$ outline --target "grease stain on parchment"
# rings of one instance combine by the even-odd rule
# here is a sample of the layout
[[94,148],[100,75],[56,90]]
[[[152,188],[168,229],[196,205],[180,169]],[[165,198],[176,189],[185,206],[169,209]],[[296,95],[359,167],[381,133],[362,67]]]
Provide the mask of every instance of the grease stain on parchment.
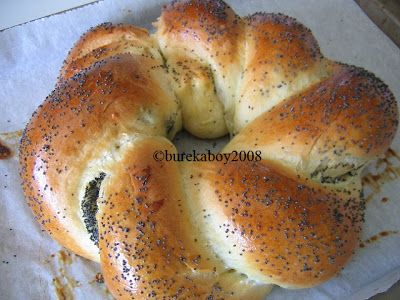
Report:
[[371,244],[378,241],[379,240],[384,237],[386,237],[390,235],[394,235],[400,233],[397,231],[388,230],[386,231],[381,231],[381,232],[370,237],[363,241],[359,243],[360,248],[363,248],[370,244]]
[[102,273],[100,272],[96,274],[93,280],[90,281],[89,284],[97,283],[99,284],[103,284],[104,282],[104,278]]
[[90,281],[89,284],[93,285],[93,284],[102,289],[103,289],[104,292],[108,299],[114,299],[114,298],[111,293],[108,289],[106,285],[105,285],[103,273],[99,272],[94,276],[93,280]]
[[14,156],[18,151],[19,144],[23,133],[23,130],[17,130],[19,131],[10,132],[0,133],[0,159],[8,159]]
[[[385,183],[396,180],[400,178],[400,155],[396,153],[393,149],[388,149],[383,157],[379,158],[368,168],[370,172],[364,176],[363,175],[362,181],[363,189],[365,194],[365,198],[366,204],[377,197],[375,196],[380,193],[382,187]],[[381,202],[383,203],[387,202],[387,197],[383,197]]]
[[56,276],[52,279],[52,283],[54,287],[55,294],[57,299],[62,300],[74,300],[73,289],[77,287],[81,286],[80,282],[76,280],[71,276],[67,273],[67,267],[73,263],[75,255],[67,250],[63,249],[56,253],[57,254],[52,254],[49,259],[44,262],[48,263],[56,268],[55,274]]
[[10,148],[5,145],[4,145],[2,141],[0,139],[0,159],[7,159],[11,157],[13,153],[12,152]]
[[50,265],[53,269],[54,277],[52,280],[52,284],[54,288],[55,297],[59,300],[74,300],[74,289],[82,287],[87,284],[94,285],[97,290],[101,290],[103,293],[104,299],[114,299],[104,283],[104,279],[102,273],[99,272],[94,274],[93,280],[86,282],[81,282],[72,277],[68,270],[69,267],[80,259],[80,257],[71,252],[64,248],[56,253],[51,255],[45,262],[45,263]]

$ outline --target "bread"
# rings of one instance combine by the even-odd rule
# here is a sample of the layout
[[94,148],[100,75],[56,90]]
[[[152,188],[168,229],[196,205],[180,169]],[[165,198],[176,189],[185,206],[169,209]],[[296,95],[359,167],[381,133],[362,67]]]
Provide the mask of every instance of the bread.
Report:
[[[359,68],[335,62],[323,57],[311,32],[292,18],[279,14],[258,13],[242,19],[223,1],[173,1],[165,7],[155,25],[157,31],[151,35],[145,30],[129,25],[102,24],[83,35],[66,58],[56,88],[33,115],[24,132],[20,148],[21,179],[27,201],[39,223],[62,245],[80,255],[101,263],[106,284],[117,299],[151,298],[262,299],[274,284],[287,288],[310,288],[331,278],[341,270],[357,247],[364,216],[364,204],[361,194],[361,172],[368,162],[385,152],[393,139],[398,125],[398,111],[396,102],[388,87],[371,73]],[[170,140],[183,128],[200,138],[216,138],[229,133],[233,138],[222,151],[261,150],[261,162],[178,162],[156,161],[152,155],[155,151],[177,152]]]

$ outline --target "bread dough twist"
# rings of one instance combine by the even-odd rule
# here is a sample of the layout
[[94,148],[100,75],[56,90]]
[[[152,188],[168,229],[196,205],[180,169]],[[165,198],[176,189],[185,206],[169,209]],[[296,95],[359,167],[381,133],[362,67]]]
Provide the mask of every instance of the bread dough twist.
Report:
[[[83,35],[66,58],[57,87],[33,115],[25,130],[20,149],[21,175],[26,198],[37,220],[60,244],[89,259],[101,262],[106,284],[116,298],[127,299],[155,298],[262,299],[274,284],[289,288],[311,287],[333,277],[347,262],[357,245],[363,219],[364,204],[361,198],[360,173],[369,161],[387,150],[397,129],[398,115],[396,102],[388,87],[372,74],[360,68],[335,62],[323,57],[311,32],[292,18],[279,14],[258,13],[242,19],[222,1],[174,1],[164,7],[153,34],[131,25],[102,24]],[[263,158],[258,162],[204,162],[198,163],[158,162],[150,155],[157,150],[177,151],[170,141],[182,128],[201,138],[215,138],[230,133],[233,138],[222,151],[260,150]]]

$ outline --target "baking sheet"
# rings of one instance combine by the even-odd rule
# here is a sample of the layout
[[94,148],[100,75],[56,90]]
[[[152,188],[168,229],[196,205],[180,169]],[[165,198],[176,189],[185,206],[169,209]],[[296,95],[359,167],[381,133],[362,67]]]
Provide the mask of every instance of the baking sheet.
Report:
[[[62,62],[74,42],[90,27],[106,21],[131,23],[151,29],[151,24],[160,14],[163,1],[151,0],[123,0],[109,1],[105,0],[94,4],[15,27],[0,33],[0,132],[18,131],[23,128],[34,110],[53,89]],[[0,161],[0,299],[91,299],[105,299],[110,298],[98,274],[100,266],[65,251],[44,232],[34,220],[24,200],[17,171],[18,160],[14,156],[10,159]],[[377,235],[376,242],[365,242],[365,247],[360,249],[338,277],[316,288],[303,290],[286,290],[276,287],[267,299],[365,299],[388,288],[400,278],[400,234],[378,236],[380,232],[400,230],[400,208],[399,204],[400,180],[400,161],[396,154],[400,152],[400,137],[398,133],[390,153],[375,164],[377,170],[371,170],[377,176],[367,175],[365,182],[368,201],[363,236],[365,241]],[[239,1],[226,1],[242,16],[258,11],[279,12],[295,17],[311,29],[319,42],[322,51],[327,57],[363,67],[372,71],[387,83],[398,99],[400,99],[400,51],[368,18],[353,1],[345,0],[267,0]],[[227,140],[220,140],[215,148],[214,142],[196,140],[183,134],[177,142],[181,149],[218,149]],[[0,139],[15,148],[18,138],[18,134],[1,135]]]

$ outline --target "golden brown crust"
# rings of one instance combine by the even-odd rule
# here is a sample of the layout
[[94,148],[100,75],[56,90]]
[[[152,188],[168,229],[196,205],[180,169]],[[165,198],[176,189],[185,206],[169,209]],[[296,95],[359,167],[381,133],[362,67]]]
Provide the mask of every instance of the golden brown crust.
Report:
[[[99,260],[97,243],[100,231],[100,257],[107,284],[115,297],[122,299],[172,297],[187,298],[213,296],[228,299],[262,299],[272,283],[291,288],[311,287],[334,276],[344,265],[356,247],[363,216],[363,204],[360,198],[360,172],[366,164],[389,147],[398,126],[397,104],[388,87],[370,73],[356,67],[339,64],[323,58],[316,41],[309,30],[293,19],[279,14],[258,14],[242,19],[223,1],[178,0],[165,7],[156,25],[158,31],[151,37],[146,30],[129,25],[104,24],[92,29],[79,40],[66,59],[56,89],[36,111],[25,130],[20,149],[21,176],[27,201],[38,221],[61,244],[79,254],[93,260]],[[153,161],[152,152],[162,150],[176,151],[168,141],[182,126],[182,118],[184,127],[197,136],[209,138],[224,135],[227,131],[236,136],[223,151],[261,150],[263,160],[256,163],[219,163],[179,164]]]
[[260,150],[264,158],[277,161],[291,168],[322,183],[336,183],[347,180],[349,176],[359,175],[359,171],[372,159],[384,153],[388,148],[395,135],[398,124],[398,113],[396,101],[387,86],[372,74],[360,68],[346,65],[337,65],[334,74],[320,83],[313,85],[296,95],[283,101],[260,116],[244,129],[225,147],[224,151],[230,151],[240,149]]
[[65,60],[60,73],[60,80],[65,80],[73,76],[73,75],[90,66],[94,63],[103,59],[111,56],[129,52],[132,48],[132,46],[139,47],[145,47],[151,44],[150,38],[148,32],[144,29],[126,24],[114,25],[110,23],[104,23],[92,28],[81,37],[68,54],[67,58]]
[[196,227],[195,217],[188,208],[190,200],[183,189],[178,162],[156,162],[150,154],[163,148],[171,153],[176,153],[174,146],[165,139],[152,137],[142,139],[128,150],[123,161],[113,167],[112,173],[104,180],[104,194],[99,200],[99,211],[98,216],[100,239],[100,253],[104,277],[108,287],[114,296],[120,299],[130,299],[134,298],[147,299],[152,298],[161,299],[165,298],[192,299],[244,299],[262,299],[269,287],[248,282],[239,275],[227,277],[228,270],[214,254],[207,242]]
[[363,217],[363,202],[359,199],[325,189],[321,186],[303,179],[271,162],[265,161],[254,163],[243,162],[217,163],[207,163],[187,164],[185,169],[186,189],[193,197],[197,212],[203,216],[202,226],[220,258],[229,266],[247,275],[252,279],[291,288],[301,288],[313,286],[334,276],[349,259],[357,245]]
[[83,174],[92,160],[100,159],[105,151],[118,146],[122,135],[132,135],[142,131],[152,135],[166,135],[173,131],[174,123],[179,125],[179,116],[177,112],[177,105],[170,91],[163,90],[157,82],[164,71],[152,58],[141,57],[135,58],[126,54],[93,64],[85,73],[79,73],[66,82],[61,83],[32,116],[31,120],[25,130],[20,147],[21,175],[26,197],[37,219],[48,232],[63,245],[88,258],[97,259],[97,249],[90,240],[81,218],[79,193],[89,182],[82,182]]
[[207,57],[211,57],[221,64],[218,68],[227,69],[230,64],[236,64],[236,55],[240,46],[239,40],[242,36],[242,21],[228,5],[222,1],[212,1],[188,0],[186,1],[174,1],[163,8],[162,14],[157,24],[157,37],[164,41],[166,48],[172,47],[185,49],[188,53],[194,49],[198,50],[192,54]]
[[[185,56],[191,59],[196,59],[202,64],[208,65],[213,75],[209,80],[215,88],[218,98],[225,108],[225,114],[220,117],[224,119],[229,130],[233,129],[234,102],[237,81],[240,76],[242,54],[244,45],[243,41],[244,33],[243,21],[224,1],[185,0],[187,1],[175,1],[164,7],[161,15],[156,24],[157,30],[155,36],[158,41],[160,48],[168,63],[174,65],[177,56]],[[191,64],[184,64],[191,69]],[[181,64],[185,60],[178,60]]]
[[233,133],[235,134],[262,113],[283,100],[332,74],[331,63],[322,56],[318,44],[310,30],[292,18],[281,14],[265,13],[257,13],[245,19],[245,29],[246,33],[245,40],[246,45],[242,73],[238,91],[234,122],[235,128]]

